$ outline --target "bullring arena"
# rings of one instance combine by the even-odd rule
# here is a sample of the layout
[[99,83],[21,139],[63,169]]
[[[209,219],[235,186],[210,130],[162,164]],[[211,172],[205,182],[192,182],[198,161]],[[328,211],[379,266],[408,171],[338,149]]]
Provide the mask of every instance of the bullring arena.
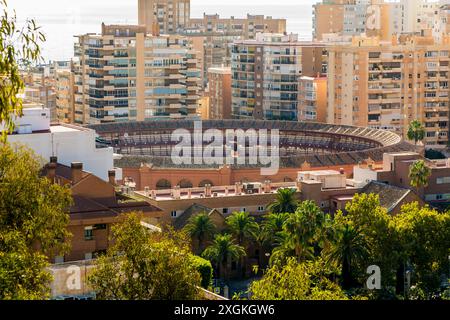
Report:
[[131,122],[91,125],[87,127],[95,130],[99,136],[97,145],[113,147],[115,153],[121,155],[121,159],[117,159],[115,165],[123,169],[124,180],[135,182],[137,190],[142,190],[146,187],[153,189],[169,189],[176,186],[183,188],[202,187],[207,184],[214,186],[232,185],[238,182],[263,182],[269,180],[273,182],[286,182],[295,181],[299,170],[343,170],[350,175],[354,166],[363,162],[382,163],[384,153],[411,151],[417,151],[415,146],[402,140],[397,134],[383,130],[317,123],[299,122],[244,120],[212,120],[202,121],[202,130],[217,129],[225,133],[225,130],[258,130],[262,129],[279,130],[279,143],[280,169],[276,175],[262,176],[260,166],[250,165],[175,165],[171,158],[172,150],[177,143],[170,140],[175,129],[185,129],[193,133],[195,121],[185,120],[162,120],[164,121]]

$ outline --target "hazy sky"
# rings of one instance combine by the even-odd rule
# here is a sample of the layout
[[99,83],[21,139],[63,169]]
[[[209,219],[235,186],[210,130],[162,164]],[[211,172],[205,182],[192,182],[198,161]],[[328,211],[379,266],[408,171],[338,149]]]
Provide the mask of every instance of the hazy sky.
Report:
[[[35,19],[38,25],[43,27],[43,31],[46,35],[47,40],[43,48],[43,54],[46,59],[57,60],[68,59],[73,56],[73,36],[79,34],[100,32],[101,23],[112,24],[130,24],[137,23],[137,0],[8,0],[9,8],[14,8],[20,21],[30,18]],[[288,22],[288,31],[310,36],[312,25],[312,5],[320,0],[195,0],[191,0],[191,17],[201,17],[204,12],[211,14],[217,13],[224,16],[244,17],[247,13],[256,14],[262,14],[276,18],[286,18]]]
[[[80,0],[76,1],[70,0],[10,0],[9,5],[15,8],[21,16],[26,13],[28,17],[31,16],[43,13],[47,15],[54,14],[63,14],[71,9],[77,10],[79,7],[88,8],[106,8],[109,6],[119,7],[120,6],[132,8],[137,8],[137,0]],[[214,5],[221,6],[236,6],[237,11],[240,4],[245,6],[254,5],[260,6],[263,5],[274,5],[274,0],[191,0],[191,6],[193,11],[198,11],[202,5],[206,5],[210,6]],[[276,2],[285,5],[308,4],[312,4],[318,2],[318,0],[279,0]]]

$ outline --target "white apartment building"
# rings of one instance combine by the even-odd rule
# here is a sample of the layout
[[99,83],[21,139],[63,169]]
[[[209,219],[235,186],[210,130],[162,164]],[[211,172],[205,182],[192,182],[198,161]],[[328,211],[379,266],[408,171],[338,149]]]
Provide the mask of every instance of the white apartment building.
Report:
[[[8,135],[8,142],[15,147],[25,146],[33,150],[42,160],[45,163],[49,161],[51,157],[57,157],[59,163],[70,167],[73,162],[82,162],[85,170],[108,182],[108,170],[116,170],[116,176],[117,180],[121,180],[121,169],[114,169],[113,156],[113,148],[99,148],[96,144],[96,132],[93,130],[73,125],[65,124],[51,124],[50,117],[50,109],[35,104],[33,105],[25,105],[23,111],[23,117],[15,119],[16,128],[12,134]],[[0,131],[3,127],[0,123]]]

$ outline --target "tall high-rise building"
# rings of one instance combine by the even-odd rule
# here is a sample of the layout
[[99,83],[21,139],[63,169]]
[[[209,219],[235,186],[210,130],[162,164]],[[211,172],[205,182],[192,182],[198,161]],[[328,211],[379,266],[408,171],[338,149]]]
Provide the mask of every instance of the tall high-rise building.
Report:
[[286,19],[275,19],[269,16],[247,14],[246,18],[237,18],[233,17],[227,18],[223,18],[216,14],[212,15],[203,14],[203,18],[191,18],[189,27],[184,30],[183,34],[195,40],[202,46],[203,60],[204,65],[203,69],[204,73],[203,78],[205,87],[208,79],[207,76],[208,69],[213,68],[229,67],[231,64],[231,46],[233,42],[237,40],[254,39],[257,33],[263,33],[261,32],[282,34],[286,32]]
[[298,120],[298,84],[300,76],[316,76],[326,72],[326,47],[322,43],[298,42],[298,35],[268,34],[258,34],[255,40],[241,40],[234,43],[232,49],[232,118],[249,118],[275,120]]
[[208,77],[209,83],[208,87],[209,105],[210,110],[209,119],[231,119],[231,67],[224,67],[222,68],[210,68],[208,71]]
[[410,122],[416,119],[422,122],[426,129],[425,143],[429,146],[440,148],[448,145],[450,100],[449,96],[450,62],[450,38],[447,36],[442,43],[436,43],[432,37],[424,37],[407,35],[397,38],[393,38],[391,42],[381,42],[376,38],[354,37],[352,44],[329,46],[328,83],[328,110],[327,114],[329,123],[360,126],[372,128],[391,130],[405,137],[409,126]]
[[398,2],[393,2],[388,4],[390,8],[390,30],[392,34],[411,33],[418,33],[423,34],[427,32],[427,30],[432,30],[434,26],[434,22],[438,13],[439,3],[435,1],[425,0],[401,0]]
[[104,122],[153,120],[157,118],[197,116],[201,74],[195,52],[188,38],[176,35],[167,35],[155,36],[147,34],[144,26],[113,25],[109,26],[103,25],[101,35],[88,34],[80,36],[75,49],[80,60],[80,66],[75,74],[75,116],[76,122],[95,124]]
[[188,26],[190,17],[190,0],[138,0],[138,21],[139,25],[145,25],[147,32],[153,33],[170,34],[174,34]]
[[370,36],[378,36],[384,39],[390,38],[389,27],[389,6],[382,0],[324,0],[318,3],[313,6],[313,38],[320,41],[327,37],[327,35],[332,34],[351,37],[357,35],[366,34]]
[[303,121],[326,122],[327,104],[327,76],[312,77],[304,76],[299,79],[299,92],[298,115],[298,120]]
[[191,18],[189,24],[190,28],[206,33],[211,33],[232,34],[241,36],[244,39],[255,39],[257,33],[286,33],[286,19],[275,19],[270,16],[247,14],[247,17],[243,18],[237,18],[233,17],[227,18],[223,18],[218,15],[219,14],[211,15],[204,14],[203,18]]
[[58,121],[65,123],[75,123],[74,117],[75,119],[74,111],[75,113],[74,104],[74,90],[75,86],[74,81],[74,74],[73,69],[63,69],[56,71],[56,82],[55,86],[56,94],[56,114]]

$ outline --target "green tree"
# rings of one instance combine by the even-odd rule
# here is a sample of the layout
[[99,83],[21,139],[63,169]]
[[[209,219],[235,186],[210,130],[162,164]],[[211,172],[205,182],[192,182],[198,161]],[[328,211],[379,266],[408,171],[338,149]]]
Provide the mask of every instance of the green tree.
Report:
[[299,262],[312,258],[315,254],[317,249],[322,245],[324,230],[329,219],[329,217],[323,213],[313,201],[305,201],[300,204],[295,212],[288,217],[283,226],[283,231],[281,235],[281,241],[278,247],[274,249],[271,259],[271,262],[282,261],[287,257],[296,257]]
[[114,245],[109,248],[106,255],[99,258],[96,262],[95,267],[88,279],[99,300],[186,300],[199,298],[199,291],[198,287],[201,283],[201,278],[192,257],[187,239],[181,234],[168,231],[161,233],[153,233],[141,225],[141,214],[131,213],[122,217],[121,221],[112,227],[112,238]]
[[347,297],[337,284],[329,280],[329,276],[336,272],[336,270],[332,270],[321,260],[300,263],[294,258],[289,258],[284,266],[275,265],[266,271],[262,279],[252,283],[249,290],[253,300],[347,300]]
[[216,267],[218,269],[219,277],[222,278],[228,279],[228,263],[234,261],[238,262],[240,258],[246,255],[245,249],[241,246],[237,245],[234,241],[231,235],[227,234],[222,235],[217,235],[214,240],[212,244],[203,252],[203,257],[210,260]]
[[366,260],[358,265],[354,266],[353,270],[359,271],[359,277],[361,282],[365,281],[367,277],[365,273],[368,266],[373,265],[377,265],[381,268],[383,288],[387,288],[395,285],[396,275],[399,265],[403,265],[404,257],[402,248],[396,231],[391,218],[386,209],[381,207],[378,194],[356,194],[351,202],[346,205],[346,214],[339,212],[335,218],[335,224],[339,223],[343,226],[349,224],[356,230],[363,234],[368,244],[369,254]]
[[273,203],[268,206],[268,211],[274,213],[294,213],[296,210],[298,205],[298,201],[296,198],[296,189],[284,188],[286,189],[280,189],[277,191],[276,198]]
[[22,99],[18,96],[23,92],[24,86],[23,80],[20,75],[20,68],[36,62],[40,61],[40,43],[45,42],[45,37],[36,24],[34,20],[27,20],[24,26],[17,24],[17,19],[15,13],[11,13],[8,7],[6,0],[0,0],[0,5],[2,12],[0,18],[0,124],[4,124],[5,130],[1,131],[1,140],[6,141],[7,133],[12,131],[14,127],[14,116],[22,116]]
[[38,300],[48,298],[50,293],[50,284],[52,277],[50,273],[44,269],[48,266],[48,258],[44,255],[28,248],[21,233],[16,231],[0,232],[0,300]]
[[254,238],[258,229],[258,225],[255,221],[254,217],[252,217],[246,212],[235,212],[227,218],[226,223],[231,234],[236,238],[238,246],[244,246],[245,242],[249,241]]
[[213,275],[213,269],[210,261],[209,261],[198,256],[192,255],[191,260],[196,270],[200,273],[201,277],[201,286],[206,289],[208,289],[211,285],[211,283]]
[[353,274],[354,268],[361,265],[367,258],[369,251],[369,247],[364,235],[358,230],[349,224],[345,224],[342,228],[336,228],[337,235],[337,239],[325,253],[325,255],[327,262],[341,267],[342,284],[344,289],[349,289],[356,283]]
[[196,240],[198,244],[198,254],[200,254],[204,251],[206,241],[210,240],[213,236],[216,231],[216,228],[209,215],[205,213],[202,213],[192,217],[191,218],[185,228],[185,231],[189,234],[191,238]]
[[421,290],[430,298],[435,293],[439,291],[441,282],[441,278],[448,274],[449,266],[448,260],[450,244],[450,213],[440,213],[427,207],[420,207],[418,203],[414,203],[403,206],[401,213],[393,218],[393,222],[398,233],[407,262],[411,265],[413,271],[412,278],[412,284],[417,286]]
[[[259,225],[255,221],[254,217],[252,217],[246,212],[235,212],[227,218],[226,223],[228,228],[230,232],[234,237],[237,240],[237,244],[247,250],[251,241],[255,241],[258,240]],[[245,276],[246,268],[245,256],[241,257],[238,262],[238,270],[241,270],[243,276]]]
[[417,120],[415,120],[410,123],[407,134],[408,139],[415,142],[416,146],[418,141],[422,141],[425,137],[425,129],[421,122]]
[[428,186],[428,180],[431,175],[431,170],[426,164],[424,160],[419,160],[415,162],[410,166],[410,168],[409,177],[411,181],[411,186],[417,188],[424,187]]
[[2,144],[0,148],[0,299],[43,299],[48,298],[50,274],[44,269],[48,264],[48,259],[58,255],[63,255],[69,250],[70,233],[66,230],[69,220],[68,210],[72,202],[69,189],[52,183],[47,179],[40,176],[41,166],[34,153],[22,147],[18,147],[15,152],[8,144]]

